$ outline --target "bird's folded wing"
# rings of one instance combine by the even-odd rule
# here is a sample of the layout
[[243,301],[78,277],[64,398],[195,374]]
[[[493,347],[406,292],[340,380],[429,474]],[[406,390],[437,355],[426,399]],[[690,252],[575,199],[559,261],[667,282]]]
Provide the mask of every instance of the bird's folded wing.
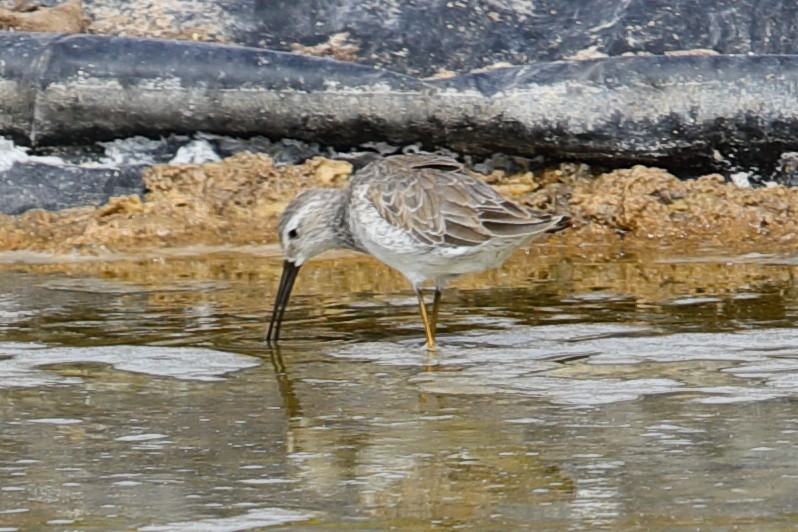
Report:
[[368,196],[380,215],[391,224],[407,231],[420,242],[430,245],[475,246],[496,237],[518,237],[545,232],[554,223],[551,216],[520,206],[505,198],[484,182],[468,173],[460,163],[447,157],[432,155],[408,155],[390,158],[372,165],[361,183],[368,183]]

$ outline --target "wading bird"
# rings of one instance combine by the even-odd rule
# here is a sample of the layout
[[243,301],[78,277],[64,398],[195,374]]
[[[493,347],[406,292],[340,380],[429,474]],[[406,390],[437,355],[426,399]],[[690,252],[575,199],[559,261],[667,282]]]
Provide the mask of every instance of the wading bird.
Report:
[[[307,260],[329,249],[346,249],[366,253],[399,271],[409,280],[416,292],[428,348],[436,346],[435,334],[442,291],[447,281],[462,274],[482,271],[500,266],[512,252],[543,234],[556,232],[568,226],[568,217],[535,211],[505,198],[483,181],[467,172],[461,164],[448,157],[430,154],[393,155],[370,164],[354,175],[346,189],[314,189],[301,192],[284,210],[278,228],[285,259],[266,341],[270,344],[278,342],[283,317],[297,274]],[[434,288],[432,311],[428,313],[422,293],[422,285],[432,281]]]

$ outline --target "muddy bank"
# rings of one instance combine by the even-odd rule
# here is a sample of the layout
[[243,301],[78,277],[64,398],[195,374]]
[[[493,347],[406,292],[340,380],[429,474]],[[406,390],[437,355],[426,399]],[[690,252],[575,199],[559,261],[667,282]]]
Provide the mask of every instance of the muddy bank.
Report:
[[48,7],[24,0],[17,0],[10,8],[0,7],[0,30],[7,30],[31,32],[78,33],[88,30],[91,21],[85,14],[81,0],[68,0],[52,7]]
[[[300,190],[311,187],[344,186],[352,168],[350,163],[317,157],[299,165],[277,165],[265,154],[241,153],[219,162],[196,165],[155,165],[145,172],[146,195],[117,197],[98,207],[84,207],[55,211],[33,210],[17,216],[0,215],[0,248],[64,254],[98,255],[200,245],[227,246],[274,243],[277,218],[288,201]],[[780,186],[759,189],[741,188],[714,174],[685,182],[663,170],[641,166],[596,174],[589,166],[568,164],[542,171],[510,175],[497,171],[484,178],[504,193],[537,208],[569,213],[574,219],[574,227],[547,240],[551,248],[582,254],[615,253],[618,248],[713,248],[746,251],[791,251],[798,241],[798,189]]]
[[570,237],[589,241],[617,239],[641,245],[698,246],[723,248],[727,246],[744,251],[793,249],[798,235],[798,188],[779,186],[755,189],[741,188],[716,174],[684,181],[661,169],[637,166],[599,175],[596,179],[566,180],[572,188],[569,209],[583,225]]
[[144,174],[144,183],[147,190],[143,200],[137,195],[116,197],[100,207],[80,207],[58,211],[32,210],[17,216],[3,215],[0,219],[0,248],[7,250],[23,249],[59,253],[102,253],[204,244],[211,245],[225,244],[262,243],[272,241],[276,219],[288,200],[300,189],[315,186],[331,186],[352,170],[349,163],[316,158],[300,165],[276,167],[269,156],[243,153],[220,162],[197,165],[154,166]]

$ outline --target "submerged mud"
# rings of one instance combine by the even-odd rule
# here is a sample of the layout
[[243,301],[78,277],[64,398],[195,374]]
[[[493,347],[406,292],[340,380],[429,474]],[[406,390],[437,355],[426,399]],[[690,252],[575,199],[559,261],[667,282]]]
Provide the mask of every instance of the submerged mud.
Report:
[[[0,215],[0,249],[66,254],[101,255],[193,246],[238,246],[276,242],[275,223],[287,202],[300,191],[312,187],[345,186],[352,169],[351,163],[317,157],[299,165],[277,165],[265,154],[240,153],[222,161],[204,164],[155,165],[143,175],[147,194],[113,198],[104,205],[55,211],[33,210],[17,216]],[[721,175],[709,175],[693,180],[681,180],[664,170],[639,166],[599,174],[586,165],[564,164],[556,168],[507,176],[498,170],[483,178],[504,194],[539,209],[568,213],[575,220],[572,228],[547,240],[550,254],[611,255],[644,249],[659,250],[715,248],[738,253],[792,251],[798,236],[798,189],[780,186],[753,189],[726,182]]]

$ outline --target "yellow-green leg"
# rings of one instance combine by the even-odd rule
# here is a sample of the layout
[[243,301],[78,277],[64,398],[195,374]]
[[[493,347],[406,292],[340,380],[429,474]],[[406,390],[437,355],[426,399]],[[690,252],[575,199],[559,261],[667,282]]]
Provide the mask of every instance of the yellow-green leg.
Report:
[[431,316],[431,327],[434,335],[436,332],[439,313],[439,308],[442,294],[442,290],[440,287],[436,287],[434,291],[433,306]]
[[416,292],[419,304],[420,313],[424,324],[428,350],[436,347],[434,327],[428,316],[427,309],[423,297],[422,292],[419,288]]

